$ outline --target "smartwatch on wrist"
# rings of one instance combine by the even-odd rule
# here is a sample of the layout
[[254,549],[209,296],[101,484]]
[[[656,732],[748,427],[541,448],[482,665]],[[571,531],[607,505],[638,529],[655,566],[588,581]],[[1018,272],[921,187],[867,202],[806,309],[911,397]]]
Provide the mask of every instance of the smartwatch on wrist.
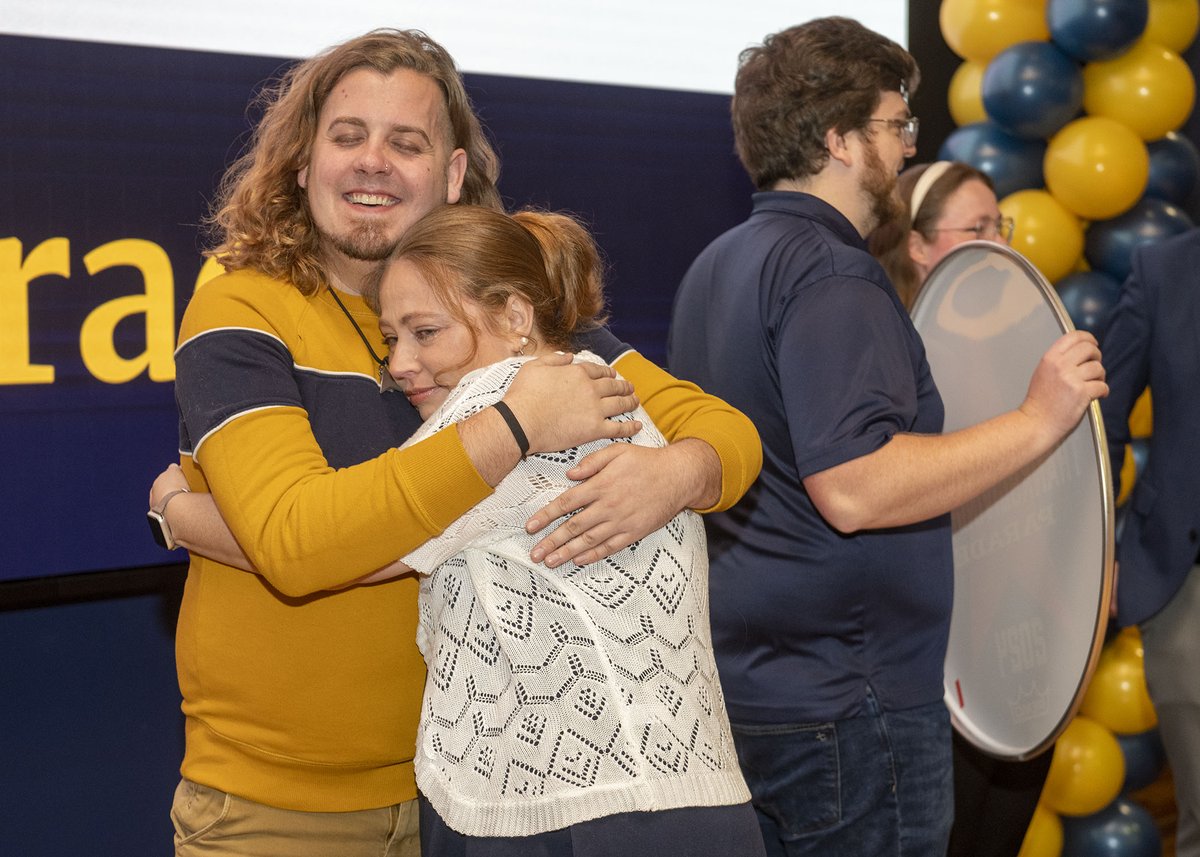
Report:
[[183,493],[191,493],[189,488],[180,488],[167,493],[157,507],[152,507],[147,513],[147,519],[154,539],[158,545],[168,550],[172,550],[177,547],[169,525],[165,517],[167,506],[176,495]]

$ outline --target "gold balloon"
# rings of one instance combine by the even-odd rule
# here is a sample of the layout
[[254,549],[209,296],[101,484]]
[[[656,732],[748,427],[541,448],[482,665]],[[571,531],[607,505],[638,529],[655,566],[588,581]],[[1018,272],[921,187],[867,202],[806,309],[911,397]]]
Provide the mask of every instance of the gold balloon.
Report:
[[1083,105],[1087,114],[1111,118],[1127,126],[1145,141],[1157,140],[1184,125],[1193,108],[1196,90],[1194,77],[1186,62],[1175,51],[1144,39],[1114,59],[1089,63],[1083,69],[1084,90]]
[[1138,463],[1133,460],[1133,447],[1126,443],[1126,456],[1121,463],[1121,491],[1117,491],[1117,505],[1123,505],[1129,498],[1129,492],[1133,490],[1133,485],[1138,479]]
[[1118,741],[1111,731],[1087,717],[1076,716],[1067,726],[1056,742],[1051,763],[1043,789],[1042,800],[1048,808],[1061,815],[1082,816],[1093,814],[1111,803],[1120,792],[1125,777],[1124,756]]
[[1060,818],[1043,804],[1039,803],[1035,809],[1017,857],[1060,857],[1064,841],[1063,826]]
[[1139,626],[1133,625],[1122,628],[1110,645],[1120,652],[1139,659],[1144,659],[1144,647],[1141,639]]
[[1091,116],[1074,120],[1056,133],[1049,141],[1043,163],[1046,186],[1050,193],[1070,211],[1089,220],[1111,219],[1131,208],[1144,192],[1149,175],[1149,154],[1144,142],[1126,125],[1112,118]]
[[962,126],[986,120],[987,116],[982,99],[982,78],[987,64],[982,62],[966,61],[959,65],[951,78],[948,89],[948,104],[951,115],[956,125]]
[[1121,507],[1127,500],[1137,476],[1135,459],[1131,445],[1126,444],[1124,457],[1120,473],[1120,490],[1116,499],[1116,504]]
[[1128,424],[1132,438],[1147,438],[1151,436],[1153,429],[1153,416],[1150,389],[1146,389],[1136,401],[1130,414]]
[[1103,651],[1081,703],[1080,712],[1118,734],[1137,734],[1157,726],[1157,717],[1147,689],[1144,668],[1144,657],[1139,649],[1109,644]]
[[939,13],[941,32],[948,46],[963,59],[986,63],[1005,48],[1022,41],[1045,41],[1049,39],[1049,29],[1046,20],[1046,0],[943,0]]
[[1195,38],[1200,21],[1200,0],[1148,0],[1148,21],[1142,37],[1144,40],[1162,45],[1167,48],[1181,54],[1190,46]]
[[1001,200],[999,206],[1002,214],[1015,220],[1015,231],[1011,246],[1023,255],[1053,284],[1075,269],[1084,247],[1084,232],[1080,221],[1046,190],[1028,189],[1015,192]]

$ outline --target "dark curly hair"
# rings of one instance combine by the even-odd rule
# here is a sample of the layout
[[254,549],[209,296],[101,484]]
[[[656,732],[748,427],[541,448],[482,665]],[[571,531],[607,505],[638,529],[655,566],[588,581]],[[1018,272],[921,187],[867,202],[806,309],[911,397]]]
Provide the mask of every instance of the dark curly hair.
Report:
[[919,72],[913,58],[903,47],[851,19],[840,17],[819,18],[768,36],[761,46],[750,47],[741,53],[731,110],[737,153],[757,188],[767,190],[783,179],[801,179],[818,174],[829,158],[823,137],[830,128],[842,134],[865,127],[883,92],[894,91],[911,97],[919,82]]

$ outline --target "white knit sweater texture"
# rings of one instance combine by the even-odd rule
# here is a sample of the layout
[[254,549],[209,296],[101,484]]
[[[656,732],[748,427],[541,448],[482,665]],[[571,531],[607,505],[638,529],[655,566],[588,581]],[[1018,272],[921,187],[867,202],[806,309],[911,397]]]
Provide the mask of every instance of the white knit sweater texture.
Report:
[[[684,512],[654,533],[603,562],[550,569],[528,558],[537,537],[524,533],[525,520],[573,484],[564,474],[578,461],[612,441],[600,441],[561,453],[533,455],[520,463],[492,494],[437,537],[403,559],[422,574],[418,643],[429,667],[415,762],[418,786],[450,828],[470,836],[526,836],[617,813],[738,804],[750,799],[737,763],[711,647],[707,585],[708,564],[702,523],[696,513]],[[499,401],[524,360],[515,358],[469,373],[409,442],[414,443]],[[630,442],[659,448],[666,442],[641,408],[633,415],[644,427]],[[575,359],[603,362],[586,351]]]

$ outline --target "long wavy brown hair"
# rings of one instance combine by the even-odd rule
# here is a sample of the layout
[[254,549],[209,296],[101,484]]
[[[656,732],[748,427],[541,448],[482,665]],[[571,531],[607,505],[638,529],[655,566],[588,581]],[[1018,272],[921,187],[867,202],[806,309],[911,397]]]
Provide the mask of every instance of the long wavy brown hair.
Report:
[[385,75],[404,68],[432,77],[445,96],[452,148],[462,148],[468,156],[460,202],[498,209],[502,207],[496,184],[500,163],[475,114],[453,59],[443,47],[418,30],[379,29],[341,44],[290,68],[280,79],[264,87],[257,100],[264,112],[243,155],[226,171],[205,222],[212,246],[205,254],[216,258],[228,269],[252,268],[290,282],[304,294],[313,294],[325,281],[318,230],[311,216],[306,196],[297,183],[297,172],[309,163],[319,115],[331,91],[345,74],[359,68],[370,68]]

